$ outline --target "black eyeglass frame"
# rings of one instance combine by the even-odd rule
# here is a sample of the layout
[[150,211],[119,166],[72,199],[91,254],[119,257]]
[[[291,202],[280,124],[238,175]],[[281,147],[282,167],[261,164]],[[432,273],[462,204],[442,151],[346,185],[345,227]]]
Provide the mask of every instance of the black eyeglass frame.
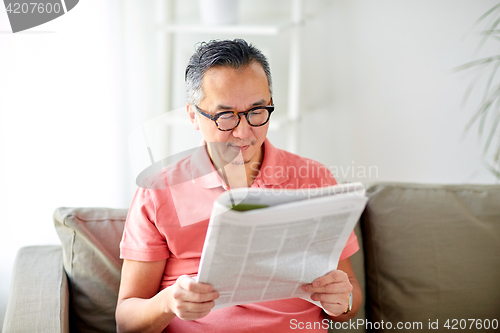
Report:
[[[231,111],[226,111],[218,113],[212,115],[207,113],[194,104],[194,106],[199,113],[204,116],[214,121],[217,127],[221,131],[231,131],[239,125],[242,115],[245,115],[248,124],[253,127],[259,127],[264,125],[268,123],[271,115],[274,110],[274,105],[272,105],[272,99],[271,101],[271,105],[263,106],[257,106],[243,112]],[[250,123],[249,118],[249,113],[259,109],[266,109],[268,112],[268,116],[267,120],[263,123],[259,125],[254,125]],[[238,117],[238,121],[234,127],[230,129],[221,129],[217,121],[219,117],[228,114],[234,114]]]

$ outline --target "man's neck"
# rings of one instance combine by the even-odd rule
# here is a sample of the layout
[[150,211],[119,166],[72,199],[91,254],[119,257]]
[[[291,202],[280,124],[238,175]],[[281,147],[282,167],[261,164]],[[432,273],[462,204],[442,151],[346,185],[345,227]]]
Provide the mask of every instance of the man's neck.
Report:
[[255,178],[250,175],[246,164],[244,165],[240,165],[228,164],[221,168],[217,168],[217,170],[220,170],[219,173],[223,180],[229,188],[233,188],[250,187],[252,183]]
[[262,145],[260,154],[259,154],[246,163],[219,163],[213,159],[209,152],[209,155],[215,168],[223,180],[229,188],[233,188],[250,187],[258,175],[261,167],[264,156],[264,145]]

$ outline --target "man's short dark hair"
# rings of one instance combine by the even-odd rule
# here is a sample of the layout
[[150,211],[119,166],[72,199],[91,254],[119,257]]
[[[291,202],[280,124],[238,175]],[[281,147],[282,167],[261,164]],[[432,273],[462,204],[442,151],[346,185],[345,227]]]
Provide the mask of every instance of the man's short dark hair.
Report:
[[270,92],[272,93],[272,85],[271,74],[268,61],[261,51],[256,48],[242,39],[237,39],[233,40],[224,40],[220,41],[214,40],[200,44],[195,53],[191,57],[185,72],[186,97],[188,102],[194,105],[198,105],[204,97],[202,82],[203,75],[211,68],[215,66],[226,66],[238,69],[249,65],[253,62],[259,63],[262,67],[267,77]]

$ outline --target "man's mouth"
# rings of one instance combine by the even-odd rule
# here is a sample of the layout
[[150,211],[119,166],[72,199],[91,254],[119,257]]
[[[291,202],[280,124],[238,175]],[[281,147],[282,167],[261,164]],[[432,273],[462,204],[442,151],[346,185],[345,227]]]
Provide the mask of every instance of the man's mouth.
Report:
[[242,146],[230,144],[230,146],[234,149],[243,151],[247,150],[250,146],[251,145],[244,145]]

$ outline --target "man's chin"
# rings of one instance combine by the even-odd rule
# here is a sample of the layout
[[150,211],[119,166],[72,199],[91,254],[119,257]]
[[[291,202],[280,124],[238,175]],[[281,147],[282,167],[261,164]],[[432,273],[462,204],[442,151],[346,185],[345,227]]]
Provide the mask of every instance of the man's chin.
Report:
[[240,153],[233,159],[229,161],[227,161],[228,164],[235,165],[235,166],[240,165],[244,165],[250,162],[251,160],[251,158],[246,158]]
[[234,160],[229,163],[229,164],[237,166],[239,165],[243,165],[247,164],[251,162],[251,159],[245,160],[241,160],[242,159],[238,160]]
[[225,155],[226,164],[227,163],[233,165],[244,165],[250,163],[253,157],[248,155],[248,152],[239,150],[237,155],[235,156],[233,155],[234,151],[229,154]]

